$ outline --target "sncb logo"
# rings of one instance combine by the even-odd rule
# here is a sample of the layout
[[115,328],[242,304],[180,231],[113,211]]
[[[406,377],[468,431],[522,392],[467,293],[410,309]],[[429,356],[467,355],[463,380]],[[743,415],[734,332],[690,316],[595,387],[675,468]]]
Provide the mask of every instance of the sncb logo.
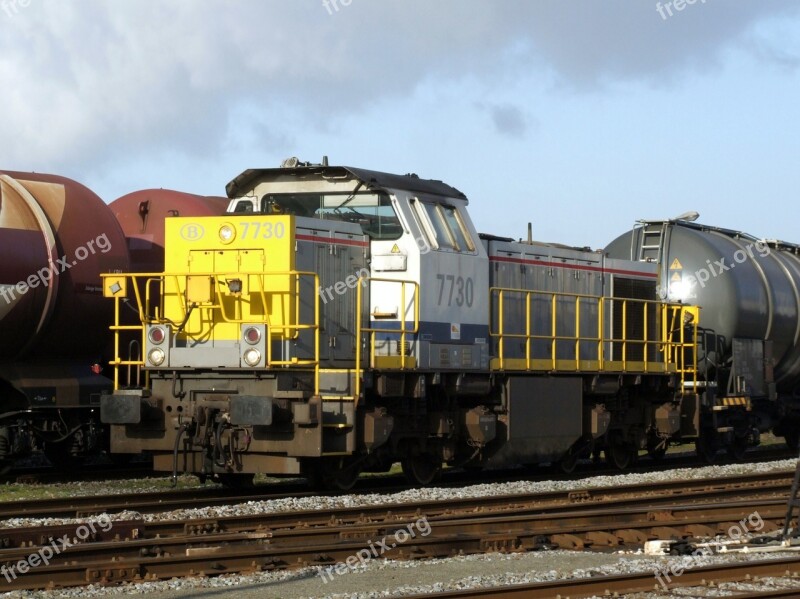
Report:
[[205,233],[204,227],[198,224],[187,224],[182,227],[180,231],[180,235],[184,240],[191,241],[195,241],[199,240],[203,238]]

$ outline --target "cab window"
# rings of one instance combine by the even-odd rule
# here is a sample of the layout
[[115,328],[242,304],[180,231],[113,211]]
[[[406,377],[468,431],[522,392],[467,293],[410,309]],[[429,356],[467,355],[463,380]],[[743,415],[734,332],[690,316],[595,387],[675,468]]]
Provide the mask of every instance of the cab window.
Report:
[[431,245],[434,249],[441,249],[459,252],[473,252],[475,247],[463,222],[456,208],[439,204],[414,201],[414,205],[419,219],[424,224],[422,228],[428,237]]
[[463,222],[460,215],[454,207],[446,206],[439,206],[451,231],[461,252],[471,252],[476,249]]
[[234,208],[233,212],[237,214],[244,214],[253,212],[253,205],[251,200],[239,200],[236,204]]
[[434,235],[434,239],[436,246],[440,249],[445,249],[458,250],[456,239],[450,230],[445,220],[439,210],[439,206],[435,204],[422,203],[428,216]]
[[398,239],[403,234],[403,229],[390,199],[386,194],[366,191],[361,193],[349,193],[325,194],[315,193],[293,194],[267,194],[262,199],[262,212],[266,214],[292,214],[296,216],[355,223],[360,225],[365,234],[373,239],[388,240]]

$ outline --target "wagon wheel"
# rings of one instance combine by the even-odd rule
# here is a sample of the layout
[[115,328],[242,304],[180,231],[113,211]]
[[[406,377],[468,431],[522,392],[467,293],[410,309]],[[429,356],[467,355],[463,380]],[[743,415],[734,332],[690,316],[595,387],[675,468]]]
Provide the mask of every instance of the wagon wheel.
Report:
[[696,451],[697,455],[704,461],[709,464],[714,464],[716,460],[719,447],[718,439],[715,432],[701,432],[695,443]]
[[403,472],[406,478],[412,485],[419,486],[427,486],[439,479],[442,469],[441,461],[430,454],[421,454],[403,459],[401,463]]

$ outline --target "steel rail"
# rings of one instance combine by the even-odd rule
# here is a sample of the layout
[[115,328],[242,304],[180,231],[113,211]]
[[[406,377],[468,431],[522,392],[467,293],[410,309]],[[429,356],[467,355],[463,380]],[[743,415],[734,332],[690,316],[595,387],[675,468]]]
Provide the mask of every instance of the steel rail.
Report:
[[[657,582],[652,572],[594,578],[581,578],[549,582],[463,590],[451,592],[429,593],[406,596],[406,599],[456,599],[476,599],[486,597],[501,599],[552,599],[556,597],[579,599],[595,596],[617,597],[631,593],[654,592],[695,587],[708,587],[727,582],[747,582],[756,577],[763,578],[800,577],[800,558],[774,559],[687,569],[680,577],[676,577],[664,587]],[[795,589],[767,591],[763,593],[741,594],[733,595],[737,599],[763,599],[787,597],[797,597],[800,593],[800,579]]]
[[[274,531],[266,526],[249,532],[227,532],[202,535],[151,538],[144,532],[139,540],[78,544],[54,559],[52,565],[34,568],[4,585],[0,579],[0,589],[32,589],[50,586],[72,586],[94,582],[107,583],[189,575],[260,571],[308,565],[331,566],[347,559],[379,539],[385,540],[388,550],[380,556],[404,559],[446,557],[459,553],[482,553],[496,551],[528,551],[547,547],[582,548],[590,546],[617,547],[624,543],[640,543],[651,538],[710,536],[727,530],[755,511],[759,512],[761,520],[775,530],[784,513],[785,500],[766,500],[677,506],[667,509],[615,508],[522,514],[496,513],[453,514],[427,518],[428,536],[401,539],[399,533],[413,530],[414,519],[362,524],[334,524],[317,528],[307,528],[301,520],[295,528]],[[8,567],[25,562],[37,549],[29,547],[0,551],[0,563]],[[417,532],[422,532],[420,515],[417,519]]]
[[[324,493],[302,490],[302,485],[287,483],[278,491],[258,492],[251,489],[234,493],[226,489],[185,490],[174,492],[160,492],[22,501],[0,503],[0,520],[12,518],[83,518],[99,514],[127,510],[150,514],[161,513],[179,509],[190,509],[278,499],[338,495],[334,493]],[[778,471],[774,472],[690,480],[675,480],[643,484],[512,495],[486,498],[487,505],[510,502],[514,497],[520,502],[536,500],[542,504],[592,502],[630,497],[637,497],[690,494],[735,487],[756,489],[777,488],[786,483],[787,492],[792,479],[793,471]],[[384,482],[383,488],[363,489],[360,493],[376,493],[398,491],[395,487],[387,489]],[[429,505],[436,502],[424,502]]]

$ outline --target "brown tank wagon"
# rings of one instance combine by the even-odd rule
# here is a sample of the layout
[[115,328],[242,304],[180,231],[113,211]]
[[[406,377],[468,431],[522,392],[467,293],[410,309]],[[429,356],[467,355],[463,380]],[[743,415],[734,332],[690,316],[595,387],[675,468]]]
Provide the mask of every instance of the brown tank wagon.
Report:
[[173,216],[205,216],[224,212],[227,201],[168,190],[149,190],[128,194],[109,206],[88,188],[75,181],[56,175],[0,171],[0,386],[0,468],[7,468],[14,460],[42,449],[52,461],[64,465],[78,456],[108,449],[108,428],[99,423],[99,402],[101,394],[114,388],[104,367],[114,349],[108,327],[114,320],[113,308],[102,296],[101,274],[163,268],[164,219]]
[[147,189],[133,192],[125,195],[112,202],[109,207],[122,228],[128,243],[128,248],[134,270],[141,272],[152,272],[160,270],[164,264],[164,244],[165,220],[170,217],[191,216],[212,216],[224,214],[229,202],[228,198],[195,195],[167,189]]

